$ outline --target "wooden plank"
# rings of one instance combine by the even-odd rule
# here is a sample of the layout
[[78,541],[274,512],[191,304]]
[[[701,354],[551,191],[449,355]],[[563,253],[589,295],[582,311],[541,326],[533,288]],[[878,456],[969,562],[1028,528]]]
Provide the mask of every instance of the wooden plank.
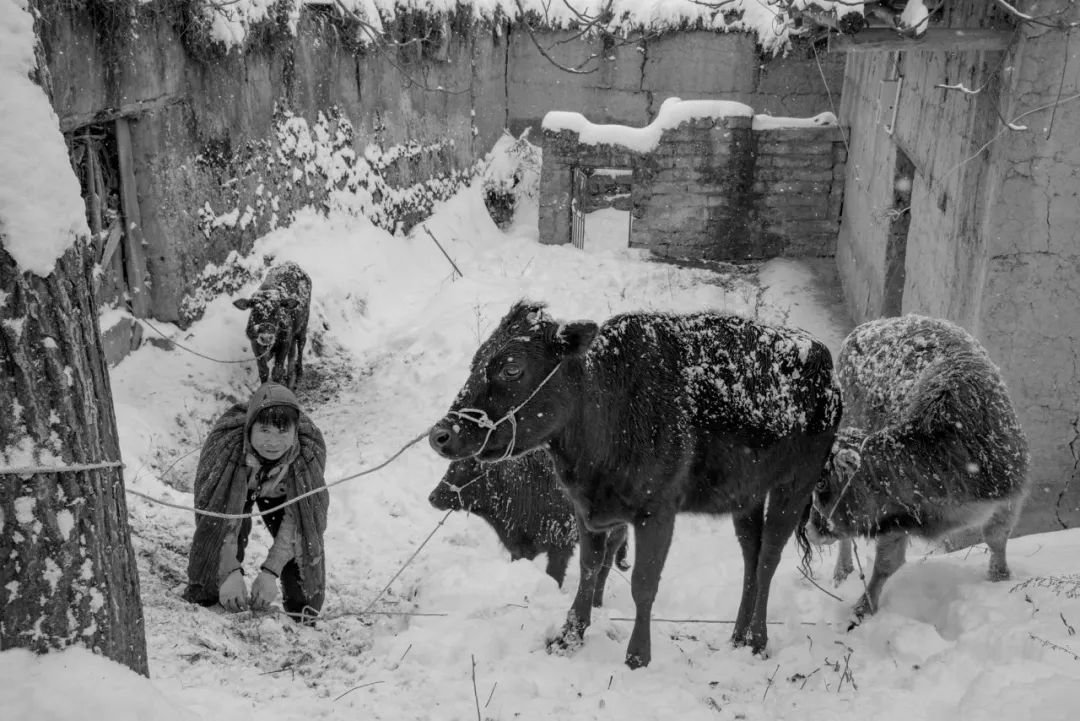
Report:
[[147,317],[150,307],[150,298],[144,238],[141,228],[141,216],[138,203],[129,122],[124,118],[118,118],[116,122],[116,136],[120,177],[121,208],[125,221],[124,243],[126,276],[131,302],[132,313],[137,317]]
[[928,51],[951,52],[999,51],[1007,49],[1013,40],[1014,32],[977,28],[929,28],[920,38],[906,38],[891,28],[869,28],[852,35],[835,35],[830,38],[829,52],[837,52]]
[[184,98],[182,96],[167,94],[154,99],[138,101],[123,104],[114,108],[107,108],[92,112],[75,113],[61,117],[59,121],[61,131],[66,133],[84,126],[92,124],[99,124],[116,120],[122,117],[132,117],[157,111],[170,105],[182,102]]

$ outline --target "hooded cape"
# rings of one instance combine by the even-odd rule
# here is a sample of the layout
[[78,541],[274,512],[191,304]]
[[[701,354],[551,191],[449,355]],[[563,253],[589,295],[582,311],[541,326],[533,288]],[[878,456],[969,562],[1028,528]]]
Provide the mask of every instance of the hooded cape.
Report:
[[[249,404],[236,404],[220,417],[204,442],[197,469],[194,487],[196,509],[235,514],[242,514],[247,496],[250,469],[246,464],[249,429],[258,411],[271,405],[288,405],[299,409],[294,396],[284,386],[268,383],[258,389]],[[321,609],[325,593],[325,563],[323,541],[327,518],[328,496],[325,491],[307,497],[292,505],[299,533],[299,547],[295,549],[303,589],[308,605],[317,611]],[[218,598],[218,575],[221,547],[227,533],[237,533],[240,521],[196,514],[196,527],[189,555],[188,586],[183,595],[186,600],[198,603],[215,603]],[[288,501],[312,489],[325,488],[324,473],[326,450],[322,433],[301,410],[296,432],[299,451],[289,465],[284,482]]]

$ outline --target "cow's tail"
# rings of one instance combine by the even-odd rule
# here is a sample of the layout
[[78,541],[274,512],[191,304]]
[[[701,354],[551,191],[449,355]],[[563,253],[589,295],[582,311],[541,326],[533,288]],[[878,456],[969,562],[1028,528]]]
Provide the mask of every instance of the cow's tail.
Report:
[[800,567],[804,574],[809,578],[813,578],[813,573],[811,564],[813,557],[813,547],[809,540],[806,531],[806,526],[809,521],[812,504],[807,503],[794,533],[797,546],[800,552]]

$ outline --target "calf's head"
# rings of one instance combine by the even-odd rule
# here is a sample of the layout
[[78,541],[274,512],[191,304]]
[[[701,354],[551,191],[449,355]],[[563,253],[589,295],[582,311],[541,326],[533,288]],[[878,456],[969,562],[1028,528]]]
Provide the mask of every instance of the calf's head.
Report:
[[599,328],[591,321],[560,323],[546,313],[543,304],[522,301],[515,304],[473,357],[469,377],[445,417],[435,424],[429,434],[429,441],[434,450],[444,457],[455,460],[471,457],[484,461],[494,461],[518,456],[543,445],[564,426],[579,398],[572,379],[580,378],[582,361]]
[[494,469],[489,466],[485,466],[473,459],[467,459],[451,463],[442,478],[430,494],[427,501],[436,509],[442,511],[457,511],[462,510],[479,513],[483,512],[492,490],[492,476]]
[[247,331],[248,337],[264,349],[272,347],[281,331],[290,328],[293,320],[292,312],[299,306],[299,299],[287,294],[276,288],[265,288],[259,290],[249,298],[238,298],[232,304],[240,310],[250,310]]
[[862,464],[861,449],[867,434],[860,430],[850,428],[839,431],[821,475],[815,487],[806,531],[808,539],[816,545],[828,544],[838,539],[859,535],[861,522],[867,518],[869,501],[861,468]]

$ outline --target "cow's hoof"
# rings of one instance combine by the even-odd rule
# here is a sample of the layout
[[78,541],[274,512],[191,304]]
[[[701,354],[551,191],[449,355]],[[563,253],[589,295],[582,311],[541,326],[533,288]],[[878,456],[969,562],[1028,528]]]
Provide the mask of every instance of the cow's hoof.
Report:
[[988,579],[992,582],[997,582],[1009,580],[1011,577],[1011,572],[1007,566],[996,567],[992,563],[988,571]]
[[839,564],[834,568],[833,579],[834,587],[839,587],[854,570],[853,566],[849,564]]
[[559,634],[549,639],[546,644],[546,649],[549,654],[560,655],[571,655],[577,651],[583,644],[583,638],[584,628],[581,628],[576,624],[567,623]]
[[865,618],[873,614],[872,606],[865,595],[854,608],[846,630],[848,633],[860,625]]
[[647,667],[651,660],[650,654],[644,653],[632,653],[628,652],[625,661],[626,665],[632,670]]

